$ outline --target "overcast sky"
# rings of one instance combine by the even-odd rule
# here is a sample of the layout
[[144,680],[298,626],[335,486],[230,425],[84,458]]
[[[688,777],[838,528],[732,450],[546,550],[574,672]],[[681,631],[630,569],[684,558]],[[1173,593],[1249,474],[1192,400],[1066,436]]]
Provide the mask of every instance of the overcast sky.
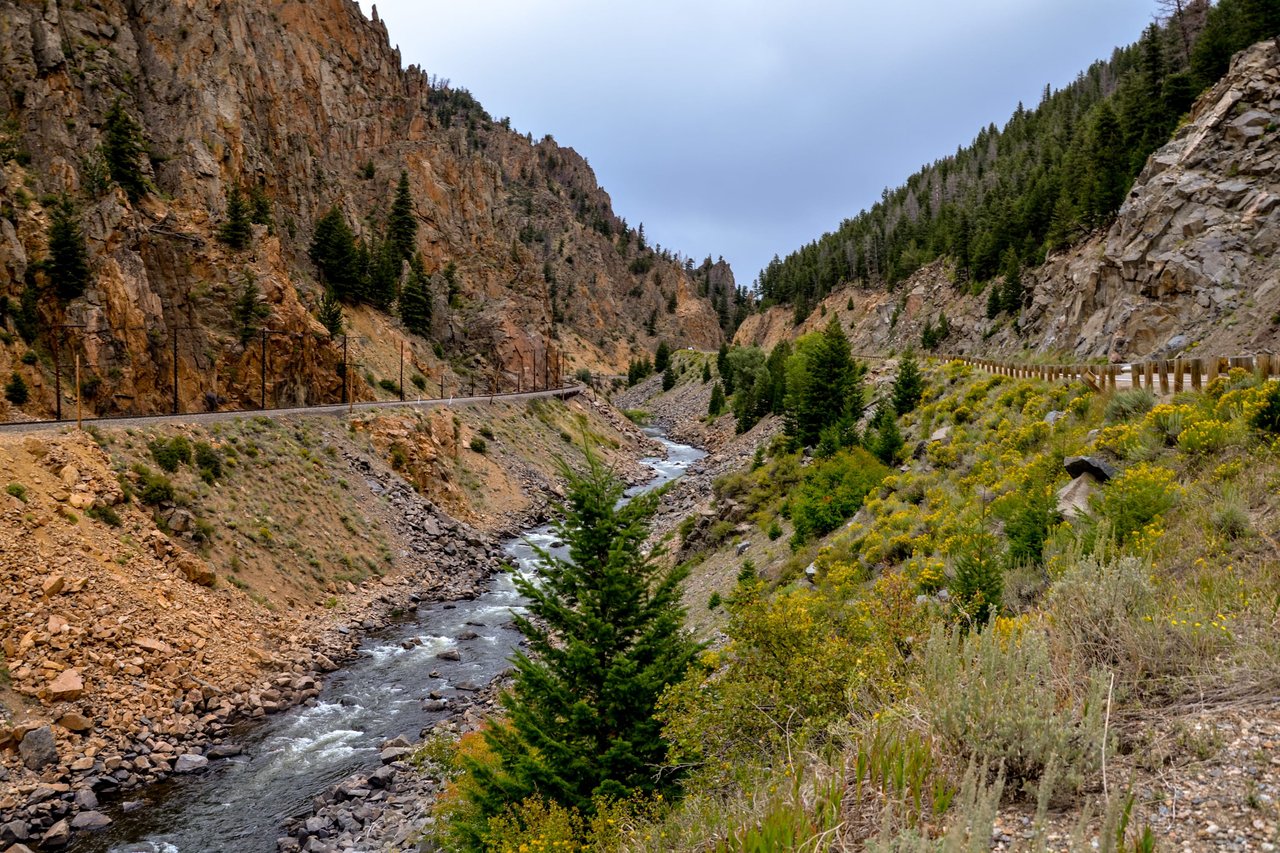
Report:
[[510,116],[514,128],[538,138],[548,133],[588,158],[618,213],[633,226],[643,221],[649,239],[696,259],[722,255],[733,264],[739,284],[749,284],[775,253],[783,256],[874,203],[884,187],[898,185],[920,166],[953,152],[991,121],[1001,126],[1020,101],[1033,108],[1047,83],[1058,88],[1117,46],[1135,41],[1154,11],[1154,0],[917,0],[883,3],[849,0],[645,0],[636,3],[587,0],[380,0],[376,6],[406,64],[414,63],[471,91],[495,118]]

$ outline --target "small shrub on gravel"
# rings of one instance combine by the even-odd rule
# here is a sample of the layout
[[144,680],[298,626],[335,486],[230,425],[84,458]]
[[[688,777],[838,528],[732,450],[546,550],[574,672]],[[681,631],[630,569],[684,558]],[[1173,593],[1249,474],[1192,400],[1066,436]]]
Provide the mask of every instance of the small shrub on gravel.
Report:
[[469,445],[471,450],[479,454],[485,454],[487,450],[487,444],[484,438],[477,435],[472,437]]
[[990,762],[1002,764],[1013,792],[1035,797],[1040,780],[1051,773],[1060,791],[1075,793],[1098,778],[1103,752],[1111,744],[1103,745],[1107,683],[1096,673],[1077,680],[1078,694],[1063,693],[1053,667],[1048,638],[1042,630],[1031,629],[962,634],[935,627],[926,644],[920,689],[923,718],[960,763],[976,752]]
[[92,507],[86,511],[86,515],[90,518],[98,521],[110,527],[120,527],[122,522],[119,516],[113,508],[109,506],[104,505]]
[[152,505],[174,501],[174,491],[171,481],[162,474],[149,473],[143,476],[142,486],[139,496],[143,503]]

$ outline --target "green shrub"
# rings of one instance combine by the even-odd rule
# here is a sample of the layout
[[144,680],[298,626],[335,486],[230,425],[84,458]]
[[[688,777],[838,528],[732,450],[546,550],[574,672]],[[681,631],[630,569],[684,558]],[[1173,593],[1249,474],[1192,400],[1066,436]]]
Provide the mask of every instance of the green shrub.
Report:
[[194,459],[196,467],[200,470],[203,479],[207,473],[209,479],[216,480],[221,478],[223,471],[221,454],[208,442],[200,441],[194,445]]
[[143,503],[153,505],[174,501],[174,490],[172,484],[168,478],[161,474],[155,473],[149,473],[143,476],[142,487],[138,497]]
[[9,484],[6,488],[6,492],[10,495],[25,503],[28,499],[28,490],[24,485],[15,482]]
[[409,458],[406,448],[398,442],[391,446],[389,454],[389,460],[393,470],[402,471],[408,466]]
[[1105,423],[1112,424],[1130,421],[1139,416],[1144,415],[1154,407],[1156,400],[1152,393],[1145,389],[1131,389],[1114,394],[1108,402],[1105,409],[1104,416]]
[[711,593],[707,605],[708,610],[714,610],[721,606],[722,602],[722,598],[719,592],[717,591]]
[[26,350],[21,357],[22,363],[29,366],[37,363],[38,358],[36,353],[32,350]]
[[151,454],[156,463],[166,472],[175,472],[183,464],[190,464],[192,457],[192,447],[186,436],[178,435],[167,440],[163,439],[152,440],[148,445]]
[[494,433],[490,426],[485,425],[480,427],[479,431],[480,435],[489,440],[494,440]]
[[401,388],[399,384],[393,380],[389,379],[380,379],[377,384],[383,390],[398,396],[401,392]]
[[427,385],[426,378],[420,374],[414,374],[411,378],[411,384],[420,391],[424,391]]
[[794,544],[798,545],[834,530],[857,511],[867,494],[879,485],[888,474],[888,470],[861,447],[835,453],[831,458],[814,464],[805,474],[791,501],[791,517],[795,526]]
[[1049,640],[1042,630],[1029,629],[1011,636],[995,631],[962,634],[935,627],[925,646],[919,689],[922,714],[933,732],[961,762],[975,754],[987,761],[1001,764],[1014,790],[1034,797],[1040,779],[1050,772],[1059,788],[1074,793],[1097,780],[1104,750],[1103,740],[1107,685],[1099,675],[1082,677],[1078,694],[1062,691],[1052,663]]
[[479,454],[485,454],[487,450],[487,444],[483,437],[477,436],[472,437],[469,445],[471,450]]

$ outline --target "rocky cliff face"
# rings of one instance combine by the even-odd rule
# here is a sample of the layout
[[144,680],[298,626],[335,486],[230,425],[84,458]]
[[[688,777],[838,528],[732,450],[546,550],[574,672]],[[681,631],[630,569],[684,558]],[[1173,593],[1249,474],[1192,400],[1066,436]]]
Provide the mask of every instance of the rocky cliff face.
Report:
[[[336,204],[360,236],[372,238],[384,220],[401,170],[408,174],[418,225],[417,245],[435,282],[433,332],[438,348],[360,310],[351,311],[360,366],[390,364],[404,339],[411,369],[432,384],[491,383],[493,365],[506,383],[563,354],[566,367],[618,368],[662,337],[680,345],[717,346],[721,335],[714,308],[697,293],[677,259],[642,249],[616,214],[585,159],[549,137],[537,143],[492,120],[469,95],[402,64],[381,21],[366,19],[352,0],[265,2],[125,0],[2,0],[0,17],[0,294],[9,298],[0,371],[21,373],[34,394],[26,408],[40,414],[51,409],[55,345],[66,376],[75,352],[82,356],[95,407],[103,411],[151,411],[169,407],[175,366],[182,407],[202,407],[211,393],[242,404],[258,400],[265,356],[269,402],[329,401],[340,397],[341,348],[313,318],[320,294],[306,251],[316,219]],[[83,298],[58,300],[43,269],[51,207],[64,192],[79,205],[94,276]],[[146,177],[153,190],[134,203],[102,176],[103,119],[117,99],[142,127]],[[271,226],[257,225],[248,250],[233,251],[216,239],[233,186],[255,193]],[[249,278],[259,287],[273,335],[243,340],[233,306]],[[357,397],[375,396],[377,375],[364,368],[353,378]],[[24,292],[40,332],[16,321]],[[443,275],[450,264],[455,293],[450,304]],[[41,356],[36,364],[19,362],[29,345]]]
[[737,334],[738,342],[769,344],[825,324],[824,314],[835,311],[850,330],[855,350],[875,353],[919,343],[921,328],[946,313],[954,334],[942,347],[953,352],[992,354],[1031,351],[1083,358],[1106,357],[1114,361],[1169,356],[1193,346],[1204,354],[1229,355],[1274,351],[1280,339],[1280,44],[1269,40],[1237,55],[1228,75],[1199,100],[1171,142],[1151,156],[1111,227],[1057,256],[1023,278],[1031,294],[1015,328],[1006,317],[992,322],[985,317],[986,294],[960,283],[943,262],[921,269],[896,293],[850,289],[833,294],[797,329],[790,308],[779,308],[748,318]]

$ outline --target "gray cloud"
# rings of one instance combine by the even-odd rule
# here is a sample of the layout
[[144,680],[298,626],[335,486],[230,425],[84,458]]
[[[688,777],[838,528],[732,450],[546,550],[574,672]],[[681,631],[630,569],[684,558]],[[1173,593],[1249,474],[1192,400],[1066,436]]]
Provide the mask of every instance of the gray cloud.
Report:
[[1145,0],[971,0],[961,3],[932,0],[879,4],[810,0],[781,3],[752,0],[650,0],[644,3],[602,3],[595,0],[380,0],[376,5],[404,59],[470,90],[495,117],[510,116],[515,129],[552,136],[587,156],[621,216],[644,225],[650,238],[693,257],[724,255],[747,284],[774,253],[784,255],[878,200],[882,187],[897,185],[919,166],[954,152],[991,121],[1001,125],[1019,101],[1034,107],[1045,84],[1064,86],[1093,61],[1136,39],[1155,7]]

